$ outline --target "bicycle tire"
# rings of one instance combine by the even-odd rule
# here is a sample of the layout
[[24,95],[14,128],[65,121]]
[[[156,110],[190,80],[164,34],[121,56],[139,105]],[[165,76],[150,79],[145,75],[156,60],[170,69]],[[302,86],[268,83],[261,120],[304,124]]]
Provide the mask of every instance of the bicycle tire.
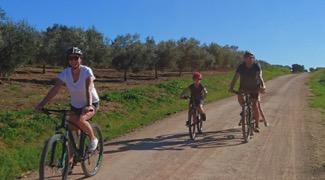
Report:
[[[65,180],[67,179],[69,168],[69,158],[68,145],[63,134],[56,134],[49,138],[44,147],[41,156],[40,160],[39,173],[39,179],[42,180],[49,177],[50,176],[54,177],[62,176],[62,179]],[[59,175],[53,175],[55,174],[46,171],[57,171]],[[47,158],[50,158],[48,163],[50,164],[47,164]],[[57,159],[53,160],[55,159],[53,158],[59,158]],[[54,154],[57,153],[59,154]]]
[[245,114],[243,114],[242,120],[241,125],[242,123],[242,129],[243,139],[246,144],[249,140],[249,129],[248,125],[249,127],[248,121],[249,123],[249,113],[247,109],[244,109]]
[[188,115],[189,127],[188,125],[189,131],[189,135],[191,140],[195,140],[196,136],[196,123],[194,122],[195,114],[193,111],[189,111]]
[[202,122],[201,116],[199,113],[197,117],[198,118],[197,129],[198,133],[201,134],[203,133],[202,129],[203,125],[203,120]]
[[252,137],[254,134],[255,122],[253,120],[253,116],[251,107],[250,109],[249,107],[248,114],[247,122],[248,126],[248,137]]
[[[103,154],[104,143],[101,131],[99,126],[95,124],[91,124],[92,127],[94,131],[95,135],[98,139],[98,145],[96,150],[90,153],[89,151],[88,153],[87,139],[88,139],[89,142],[89,138],[81,138],[85,141],[81,143],[83,147],[83,154],[84,156],[82,161],[81,164],[82,169],[86,177],[88,177],[96,175],[102,166]],[[92,163],[96,165],[92,168],[89,168],[90,163],[91,163],[91,159],[90,158],[94,156],[95,153],[99,154],[97,158],[95,158],[95,163]],[[84,134],[83,134],[83,135],[87,136]]]

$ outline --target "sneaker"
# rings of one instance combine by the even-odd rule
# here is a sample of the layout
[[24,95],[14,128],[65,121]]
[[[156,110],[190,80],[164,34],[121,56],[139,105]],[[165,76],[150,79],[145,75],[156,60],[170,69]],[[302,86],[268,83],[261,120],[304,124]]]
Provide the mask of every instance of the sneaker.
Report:
[[243,114],[242,110],[240,113],[240,117],[241,117],[239,122],[238,125],[239,126],[243,125],[242,124]]
[[189,127],[190,125],[190,121],[186,121],[186,126]]
[[206,114],[204,113],[201,114],[202,120],[202,121],[206,121]]
[[70,169],[69,167],[68,174],[68,175],[72,175],[73,174],[73,170],[74,166],[72,162],[71,165],[69,162]]
[[259,133],[260,132],[259,127],[255,127],[254,130],[254,132]]
[[98,143],[98,139],[96,138],[92,140],[88,148],[88,151],[92,152],[92,151],[96,150]]

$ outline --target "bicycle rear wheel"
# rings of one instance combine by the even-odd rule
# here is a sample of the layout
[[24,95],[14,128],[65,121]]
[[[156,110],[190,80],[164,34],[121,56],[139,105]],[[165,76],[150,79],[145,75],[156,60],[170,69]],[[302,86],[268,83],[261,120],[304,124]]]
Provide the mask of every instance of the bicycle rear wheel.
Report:
[[[104,143],[102,135],[100,128],[96,124],[92,124],[92,127],[95,135],[98,139],[98,145],[96,149],[92,152],[88,152],[88,147],[90,143],[90,141],[88,137],[81,138],[85,141],[80,143],[84,144],[83,145],[84,149],[83,155],[84,154],[83,160],[81,163],[82,169],[86,176],[88,177],[93,176],[97,174],[102,165],[103,155],[103,143]],[[82,135],[85,136],[87,136],[83,133]]]
[[39,179],[43,180],[44,179],[57,179],[61,177],[62,177],[63,180],[67,179],[69,167],[69,160],[68,145],[66,140],[65,139],[64,135],[60,134],[55,134],[48,140],[43,150],[40,161],[39,172]]
[[188,115],[189,127],[188,125],[189,131],[189,133],[190,139],[195,140],[196,136],[196,125],[197,125],[195,112],[191,111],[189,111]]

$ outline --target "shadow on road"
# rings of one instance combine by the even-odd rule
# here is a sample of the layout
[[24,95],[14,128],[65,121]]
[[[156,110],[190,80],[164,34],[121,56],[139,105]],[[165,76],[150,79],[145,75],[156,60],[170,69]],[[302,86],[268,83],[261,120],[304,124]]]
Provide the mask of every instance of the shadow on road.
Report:
[[109,142],[104,145],[112,148],[104,152],[106,154],[111,153],[115,153],[132,150],[155,150],[159,151],[172,150],[178,151],[179,150],[183,150],[186,148],[217,148],[233,146],[243,144],[242,139],[241,133],[241,129],[237,128],[232,128],[234,129],[229,129],[217,131],[211,131],[203,132],[203,134],[199,135],[195,141],[189,140],[189,136],[188,133],[171,134],[158,136],[154,138],[133,139],[129,140]]

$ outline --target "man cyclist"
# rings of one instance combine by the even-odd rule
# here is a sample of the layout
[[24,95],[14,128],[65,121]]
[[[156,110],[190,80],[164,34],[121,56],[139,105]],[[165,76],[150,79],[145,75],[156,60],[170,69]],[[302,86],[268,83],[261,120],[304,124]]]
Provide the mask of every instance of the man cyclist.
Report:
[[35,109],[41,111],[46,104],[57,94],[60,88],[65,84],[71,96],[71,112],[69,117],[69,121],[75,125],[88,135],[90,139],[89,151],[93,151],[97,148],[98,141],[88,120],[92,118],[95,114],[98,108],[99,104],[99,98],[93,82],[95,78],[94,74],[90,68],[81,64],[83,52],[77,47],[72,47],[67,50],[66,54],[67,59],[69,63],[69,67],[65,68],[57,77],[55,85],[50,90],[43,100],[36,105]]
[[[234,92],[234,86],[239,77],[240,78],[239,91],[242,92],[249,92],[251,96],[253,103],[253,115],[256,123],[256,127],[255,132],[259,132],[259,119],[260,115],[259,96],[259,92],[264,93],[266,89],[264,81],[262,75],[262,71],[261,67],[259,63],[255,62],[255,55],[248,51],[246,51],[243,56],[244,62],[240,64],[236,70],[236,72],[231,82],[229,90],[230,92]],[[241,106],[244,106],[244,98],[243,94],[239,93],[238,96],[238,101]],[[239,126],[241,122],[242,121],[240,121]]]

